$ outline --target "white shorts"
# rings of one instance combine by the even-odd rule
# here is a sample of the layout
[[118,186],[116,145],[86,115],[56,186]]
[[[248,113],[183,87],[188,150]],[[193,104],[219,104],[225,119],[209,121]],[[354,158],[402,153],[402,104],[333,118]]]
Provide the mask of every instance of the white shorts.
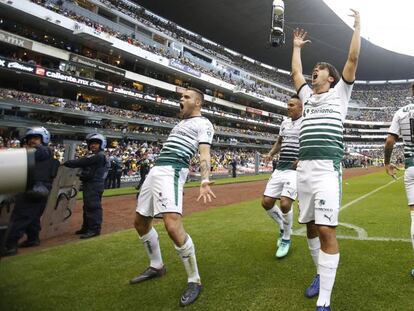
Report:
[[414,167],[409,167],[405,170],[404,177],[404,181],[408,205],[414,205]]
[[268,181],[266,188],[264,192],[264,196],[273,198],[280,199],[280,197],[287,197],[293,200],[296,200],[297,194],[297,186],[296,188],[297,180],[297,175],[295,170],[279,170],[275,169]]
[[342,189],[342,171],[340,166],[338,166],[339,170],[334,168],[333,160],[303,160],[298,162],[297,171],[297,181],[299,213],[298,223],[307,223],[313,221],[318,225],[338,226],[338,216],[341,203]]
[[187,178],[188,170],[187,168],[179,169],[175,169],[171,166],[154,166],[150,171],[143,184],[140,190],[137,205],[136,212],[146,217],[157,217],[161,218],[163,213],[175,213],[182,214],[183,191],[183,187]]

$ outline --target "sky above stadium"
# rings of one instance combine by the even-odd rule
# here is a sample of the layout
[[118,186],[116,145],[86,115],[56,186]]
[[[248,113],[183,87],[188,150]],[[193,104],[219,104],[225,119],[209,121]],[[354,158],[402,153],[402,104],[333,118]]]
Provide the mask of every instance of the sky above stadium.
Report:
[[411,0],[352,0],[343,1],[333,0],[323,0],[346,24],[352,27],[353,23],[353,18],[348,16],[350,12],[349,8],[353,8],[359,11],[361,15],[361,35],[372,43],[389,50],[403,54],[414,56],[414,42],[413,38],[414,22],[413,14],[414,12],[414,2]]

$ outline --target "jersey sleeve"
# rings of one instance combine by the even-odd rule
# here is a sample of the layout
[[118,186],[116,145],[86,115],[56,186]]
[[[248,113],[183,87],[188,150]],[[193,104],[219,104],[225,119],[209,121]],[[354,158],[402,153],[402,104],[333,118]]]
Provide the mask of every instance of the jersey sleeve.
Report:
[[401,134],[401,129],[399,119],[400,121],[399,112],[395,113],[391,123],[390,127],[388,131],[388,133],[396,135],[399,137]]
[[207,119],[203,119],[198,129],[198,143],[201,144],[207,144],[211,145],[212,143],[213,138],[214,134],[214,129],[212,123]]
[[297,93],[299,97],[302,102],[302,103],[306,103],[306,102],[308,99],[312,94],[312,90],[309,86],[309,85],[305,83],[299,89]]
[[334,88],[339,96],[341,100],[341,112],[342,118],[344,121],[347,114],[348,108],[348,107],[354,83],[352,82],[348,82],[341,78]]
[[279,137],[283,137],[285,131],[286,125],[286,120],[283,120],[280,126],[279,135]]

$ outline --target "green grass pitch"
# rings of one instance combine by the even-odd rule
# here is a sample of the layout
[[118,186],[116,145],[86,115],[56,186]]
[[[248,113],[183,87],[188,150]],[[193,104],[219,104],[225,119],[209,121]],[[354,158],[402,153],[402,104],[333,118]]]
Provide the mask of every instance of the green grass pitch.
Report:
[[[128,230],[85,241],[81,241],[20,256],[3,259],[0,264],[0,310],[143,310],[179,310],[178,301],[186,283],[185,271],[162,225],[156,225],[168,274],[163,278],[132,286],[128,285],[128,280],[145,269],[148,263],[144,250],[133,230]],[[294,311],[313,310],[317,300],[304,298],[303,291],[316,273],[300,225],[295,223],[292,250],[282,261],[274,258],[277,227],[261,208],[259,199],[217,209],[196,213],[183,219],[185,226],[195,242],[200,272],[205,288],[198,301],[185,309],[192,310],[281,310]],[[413,250],[409,237],[409,213],[401,178],[377,192],[345,208],[340,214],[340,222],[346,224],[338,227],[338,234],[345,237],[340,238],[341,258],[332,299],[332,310],[408,310],[414,310],[414,280],[408,273],[414,266]],[[343,186],[343,206],[392,181],[384,172],[345,180]],[[366,234],[365,239],[348,225],[358,228]],[[390,242],[387,238],[397,239]]]

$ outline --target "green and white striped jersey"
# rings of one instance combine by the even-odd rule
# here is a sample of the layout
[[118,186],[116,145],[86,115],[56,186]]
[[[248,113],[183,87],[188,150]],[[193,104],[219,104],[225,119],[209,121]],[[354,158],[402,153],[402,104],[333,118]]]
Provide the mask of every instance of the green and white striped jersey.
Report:
[[304,104],[303,113],[303,119],[300,131],[300,139],[299,160],[332,160],[339,164],[343,157],[343,127],[353,86],[353,83],[345,82],[342,77],[335,86],[328,91],[320,94],[313,94],[312,90],[306,83],[299,89],[298,94],[301,100]]
[[411,103],[401,108],[395,113],[388,132],[397,136],[403,138],[404,150],[404,155],[406,164],[406,168],[409,167],[414,166],[414,103]]
[[182,120],[173,128],[167,140],[163,145],[160,155],[155,164],[158,166],[172,166],[176,168],[189,168],[191,158],[197,153],[199,144],[207,144],[211,145],[214,133],[214,128],[210,121],[204,117],[200,116],[198,117],[194,117]]
[[284,120],[281,124],[280,129],[279,135],[282,139],[282,141],[279,159],[276,169],[279,170],[285,170],[292,169],[293,162],[297,160],[299,155],[299,137],[300,129],[303,117],[298,118],[300,119],[293,120],[289,118]]

